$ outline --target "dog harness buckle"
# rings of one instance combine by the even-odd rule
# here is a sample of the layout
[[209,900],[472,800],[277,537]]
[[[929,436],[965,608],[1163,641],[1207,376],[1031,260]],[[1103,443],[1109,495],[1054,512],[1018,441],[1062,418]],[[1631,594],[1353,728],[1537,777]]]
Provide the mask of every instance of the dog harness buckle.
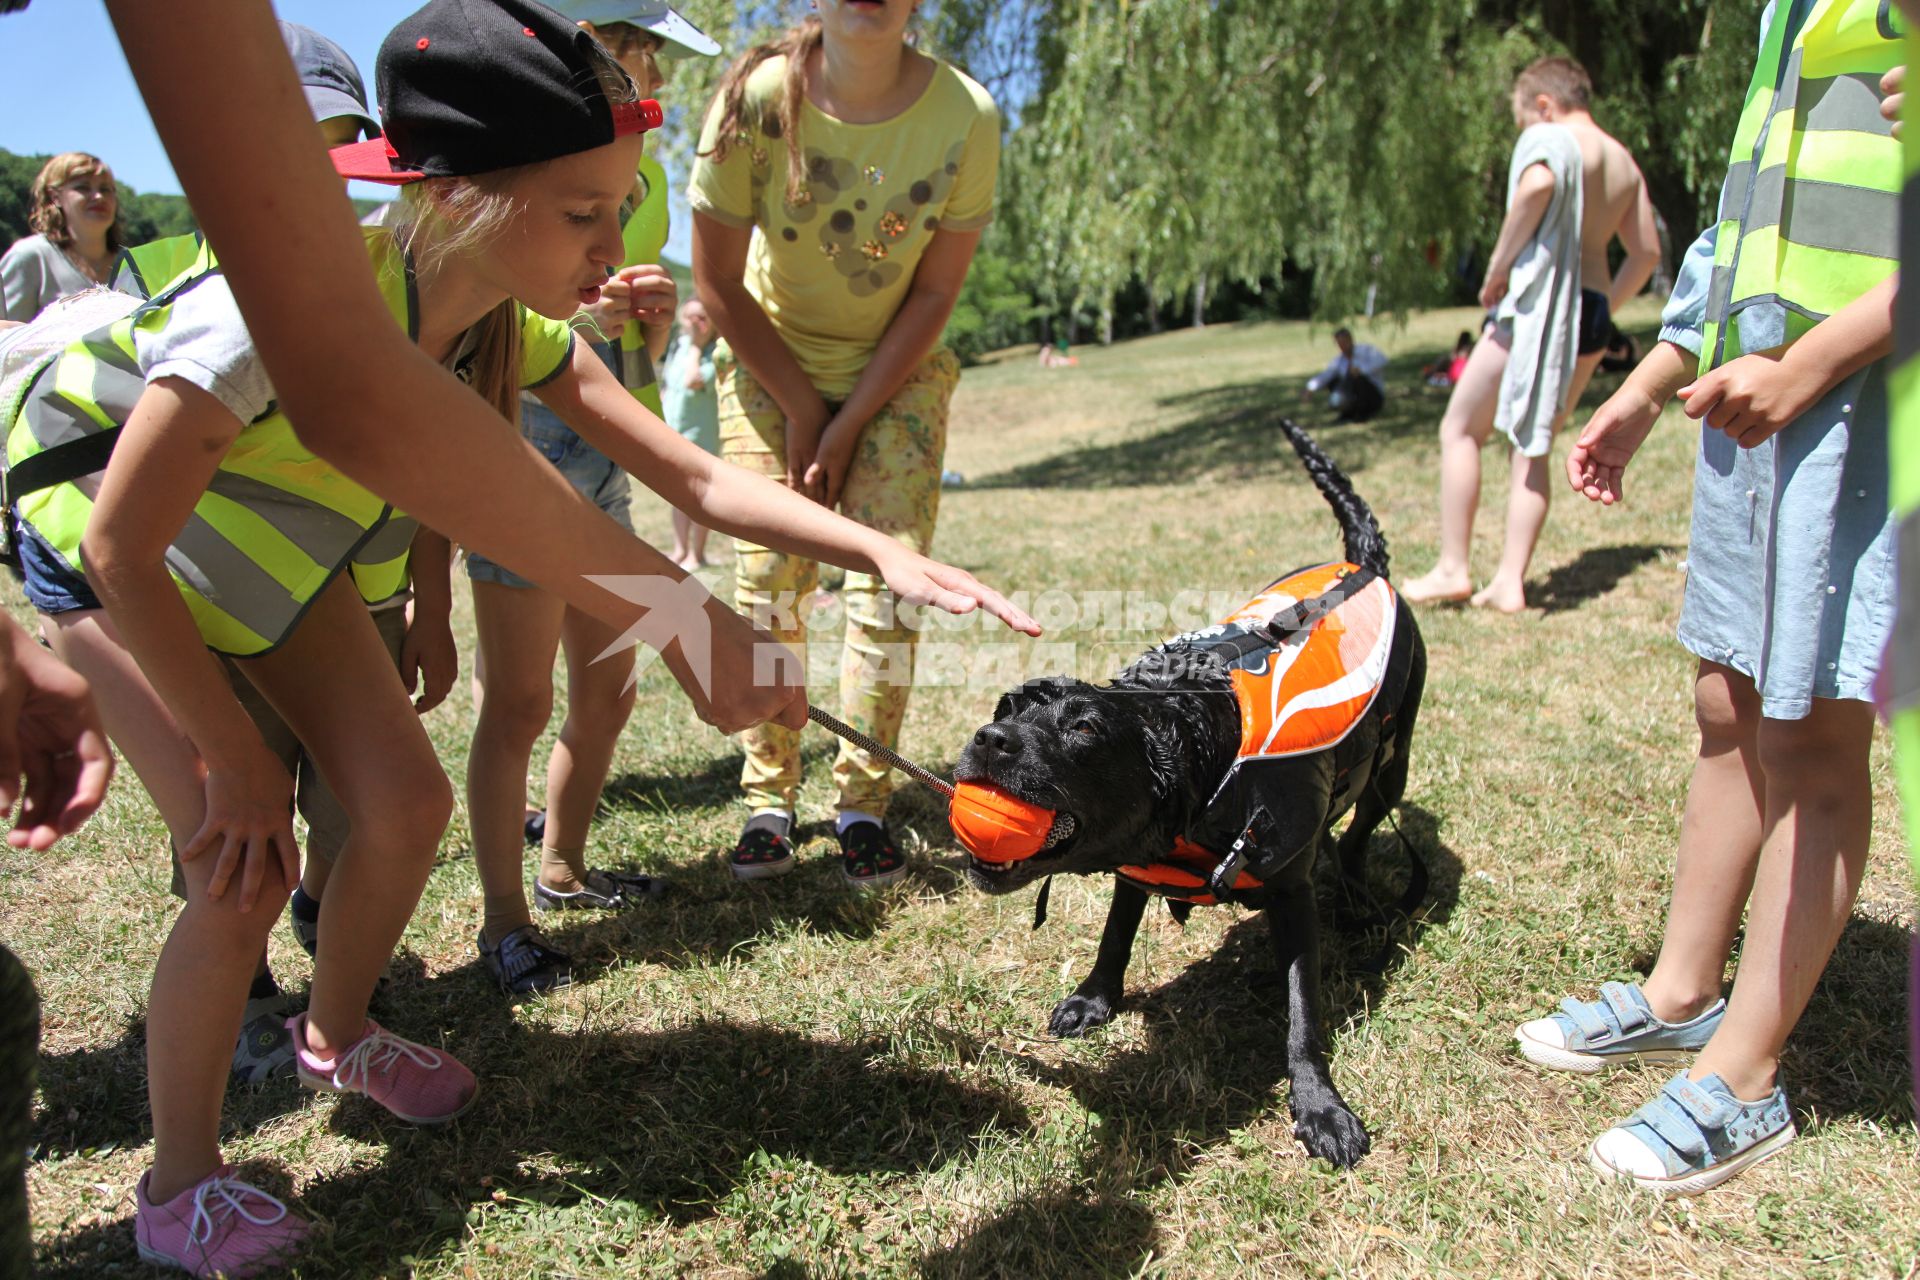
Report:
[[1265,805],[1257,805],[1246,827],[1236,839],[1226,855],[1208,876],[1208,889],[1216,901],[1224,902],[1233,900],[1233,887],[1243,867],[1251,855],[1261,847],[1274,826],[1272,817]]

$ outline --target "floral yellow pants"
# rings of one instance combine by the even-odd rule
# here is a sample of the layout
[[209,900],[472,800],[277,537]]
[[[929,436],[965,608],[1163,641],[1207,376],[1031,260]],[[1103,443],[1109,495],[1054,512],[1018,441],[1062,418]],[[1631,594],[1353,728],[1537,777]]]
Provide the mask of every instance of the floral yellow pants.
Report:
[[[751,615],[807,658],[838,653],[841,719],[891,748],[896,745],[910,690],[917,632],[896,617],[892,592],[870,575],[849,571],[842,594],[844,634],[832,609],[815,610],[812,599],[818,582],[818,563],[736,540],[736,608]],[[938,510],[949,401],[959,378],[958,360],[941,347],[927,357],[863,431],[844,482],[840,510],[847,517],[886,534],[924,555],[931,550]],[[784,415],[774,399],[735,361],[720,374],[718,387],[721,457],[758,473],[785,479]],[[746,802],[752,809],[792,809],[801,780],[799,733],[767,723],[742,734],[746,756],[741,778]],[[893,787],[890,767],[843,741],[833,767],[839,807],[883,816]]]

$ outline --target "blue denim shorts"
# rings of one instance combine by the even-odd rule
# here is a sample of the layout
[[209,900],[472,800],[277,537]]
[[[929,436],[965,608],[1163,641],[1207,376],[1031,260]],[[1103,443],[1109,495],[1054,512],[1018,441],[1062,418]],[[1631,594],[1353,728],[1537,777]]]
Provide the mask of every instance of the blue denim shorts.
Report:
[[24,592],[32,605],[40,614],[51,615],[80,610],[97,610],[103,606],[85,578],[68,565],[44,539],[26,523],[5,515],[12,523],[22,572]]
[[[631,487],[627,474],[541,404],[522,401],[522,434],[578,491],[630,532]],[[534,589],[537,585],[482,555],[469,551],[465,557],[469,579],[521,589]]]

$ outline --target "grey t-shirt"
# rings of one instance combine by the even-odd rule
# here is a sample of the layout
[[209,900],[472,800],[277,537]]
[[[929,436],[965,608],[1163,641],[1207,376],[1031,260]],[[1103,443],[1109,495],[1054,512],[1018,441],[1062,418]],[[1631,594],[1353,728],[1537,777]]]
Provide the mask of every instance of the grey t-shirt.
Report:
[[43,235],[36,234],[17,241],[0,258],[0,319],[23,322],[31,321],[45,308],[61,298],[100,286],[76,267],[69,257]]

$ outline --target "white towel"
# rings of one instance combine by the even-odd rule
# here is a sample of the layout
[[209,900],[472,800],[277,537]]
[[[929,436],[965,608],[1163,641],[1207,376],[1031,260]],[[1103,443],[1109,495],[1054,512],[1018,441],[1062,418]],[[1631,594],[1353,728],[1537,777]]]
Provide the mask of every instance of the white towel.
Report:
[[1521,250],[1510,273],[1508,291],[1496,311],[1496,321],[1512,328],[1509,358],[1501,383],[1495,424],[1524,456],[1537,457],[1549,452],[1552,423],[1563,407],[1576,359],[1581,280],[1582,156],[1577,138],[1563,126],[1542,122],[1525,129],[1516,144],[1509,171],[1509,206],[1524,172],[1535,163],[1544,164],[1555,179],[1549,206],[1532,238]]

